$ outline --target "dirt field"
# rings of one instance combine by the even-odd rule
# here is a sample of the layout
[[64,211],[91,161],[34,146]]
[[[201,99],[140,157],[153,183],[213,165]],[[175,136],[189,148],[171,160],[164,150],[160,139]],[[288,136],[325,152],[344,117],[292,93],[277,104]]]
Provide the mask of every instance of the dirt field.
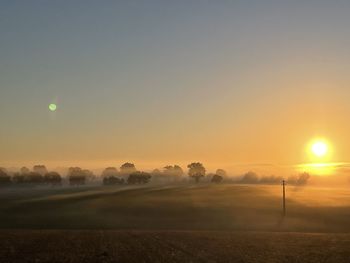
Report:
[[172,232],[116,231],[52,231],[48,230],[40,231],[0,231],[0,262],[115,262],[133,262],[137,263],[146,262],[177,262],[181,263],[188,262],[301,262],[332,262],[336,263],[349,262],[350,254],[350,234],[321,234],[287,233],[245,232]]

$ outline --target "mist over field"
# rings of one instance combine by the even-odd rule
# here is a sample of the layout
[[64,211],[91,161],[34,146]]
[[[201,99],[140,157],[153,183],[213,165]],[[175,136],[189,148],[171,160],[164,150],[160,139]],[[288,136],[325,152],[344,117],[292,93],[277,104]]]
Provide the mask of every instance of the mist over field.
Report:
[[[347,221],[350,216],[350,183],[346,174],[332,175],[320,175],[296,171],[287,176],[266,175],[261,170],[231,173],[223,169],[209,170],[200,162],[194,162],[182,167],[176,164],[150,170],[143,170],[130,161],[118,167],[109,166],[103,169],[91,170],[75,166],[67,168],[52,170],[44,165],[35,165],[31,168],[0,168],[0,239],[4,248],[0,255],[0,260],[10,258],[15,262],[22,262],[21,254],[29,249],[30,263],[38,259],[47,263],[60,258],[64,262],[80,262],[86,257],[93,262],[215,262],[232,262],[232,258],[237,257],[244,262],[268,262],[271,258],[282,257],[278,262],[291,262],[300,257],[307,262],[319,262],[326,258],[328,262],[347,262],[349,255],[350,226]],[[285,186],[285,214],[283,208],[283,182]],[[24,240],[18,242],[18,236],[25,236]],[[328,260],[336,250],[337,255]]]
[[[350,182],[346,176],[314,175],[304,172],[300,173],[296,172],[288,177],[269,175],[268,176],[251,171],[238,175],[231,175],[223,169],[218,169],[214,172],[207,171],[204,165],[198,162],[191,163],[184,169],[178,165],[169,165],[147,172],[141,171],[132,163],[127,162],[118,167],[108,167],[99,172],[77,167],[62,170],[62,174],[50,170],[44,165],[36,165],[31,169],[23,167],[19,170],[0,169],[0,217],[1,215],[0,228],[33,229],[113,229],[164,230],[240,231],[244,230],[255,231],[321,232],[349,232],[350,228],[347,222],[350,212]],[[286,186],[286,216],[283,215],[282,202],[282,181]]]
[[14,262],[23,262],[23,256],[30,255],[28,262],[42,261],[49,262],[59,259],[63,262],[142,262],[236,262],[268,262],[272,258],[280,262],[330,262],[334,263],[347,262],[349,257],[350,229],[348,222],[350,215],[350,187],[326,187],[302,185],[286,185],[286,216],[282,215],[282,189],[280,184],[270,185],[259,183],[226,182],[221,183],[182,181],[170,183],[150,183],[146,185],[112,185],[90,184],[78,186],[14,186],[0,189],[0,240],[2,244],[0,258],[4,263],[9,258]]
[[195,185],[177,184],[164,186],[123,186],[119,187],[111,186],[87,186],[78,188],[46,189],[9,189],[1,191],[0,196],[3,201],[0,206],[2,219],[0,223],[0,228],[49,229],[128,229],[151,230],[244,230],[277,231],[325,232],[349,232],[348,219],[350,215],[350,191],[346,188],[327,188],[307,186],[303,187],[293,186],[287,186],[287,216],[283,219],[282,211],[281,186],[229,184],[213,185],[203,184]]

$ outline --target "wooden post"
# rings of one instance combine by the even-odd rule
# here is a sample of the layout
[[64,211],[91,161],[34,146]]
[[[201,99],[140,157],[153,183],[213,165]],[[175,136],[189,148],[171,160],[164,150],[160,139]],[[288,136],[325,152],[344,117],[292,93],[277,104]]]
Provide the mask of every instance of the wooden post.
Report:
[[285,181],[284,178],[282,182],[283,190],[283,216],[287,215],[286,214],[286,210],[285,195]]

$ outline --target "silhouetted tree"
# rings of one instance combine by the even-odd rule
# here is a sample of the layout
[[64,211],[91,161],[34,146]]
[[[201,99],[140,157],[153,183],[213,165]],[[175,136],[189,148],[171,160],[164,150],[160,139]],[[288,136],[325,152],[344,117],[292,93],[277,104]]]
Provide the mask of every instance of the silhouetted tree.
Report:
[[14,183],[20,185],[25,183],[28,182],[28,178],[27,178],[31,172],[27,167],[22,167],[20,170],[20,172],[17,172],[13,175],[12,180]]
[[259,182],[259,183],[264,184],[279,184],[282,182],[283,178],[280,176],[276,176],[273,175],[269,176],[265,176],[261,177],[261,178]]
[[149,173],[137,171],[138,172],[131,173],[128,178],[127,182],[129,183],[127,184],[145,184],[149,182],[151,178],[151,175]]
[[44,182],[44,177],[43,173],[46,169],[45,166],[40,166],[42,165],[38,166],[34,166],[34,171],[30,171],[28,168],[24,167],[23,166],[20,170],[20,172],[15,173],[12,179],[15,184],[28,184],[32,185],[45,183]]
[[191,178],[194,178],[196,183],[198,183],[200,179],[201,178],[205,176],[206,170],[202,164],[198,162],[196,163],[192,163],[187,166],[189,169],[188,173]]
[[310,174],[305,172],[303,173],[302,173],[297,176],[290,176],[287,181],[288,184],[292,185],[301,186],[306,185],[311,176],[310,175]]
[[164,175],[159,169],[155,169],[151,172],[152,180],[153,181],[162,181],[165,176]]
[[40,184],[44,182],[44,176],[39,173],[35,172],[30,172],[29,174],[24,176],[25,177],[24,181],[26,182],[24,183],[35,184]]
[[13,178],[12,179],[15,184],[24,184],[25,182],[25,178],[29,173],[28,174],[24,174],[19,172],[16,172],[13,176]]
[[87,176],[84,170],[83,170],[79,167],[70,167],[68,173],[68,177],[70,185],[84,185],[86,182]]
[[172,172],[173,168],[173,166],[169,165],[165,166],[163,169],[164,173],[169,173],[170,174]]
[[178,165],[174,165],[173,170],[176,175],[176,176],[180,177],[184,175],[184,172],[182,168]]
[[11,176],[7,173],[6,169],[2,168],[0,168],[0,185],[7,185],[11,184]]
[[117,168],[113,167],[107,167],[107,169],[106,167],[102,173],[102,177],[105,177],[103,178],[107,177],[116,176],[114,177],[118,176],[118,172]]
[[227,172],[225,170],[221,169],[217,169],[215,174],[221,176],[223,178],[225,178],[227,176]]
[[214,174],[211,180],[212,183],[221,183],[223,181],[223,177],[217,174]]
[[125,183],[125,180],[123,178],[119,178],[115,176],[107,176],[109,177],[104,177],[103,180],[103,184],[106,185],[121,185]]
[[161,176],[162,174],[162,172],[158,169],[154,169],[151,173],[152,176]]
[[305,172],[300,174],[296,184],[300,186],[302,185],[306,185],[311,176],[310,175],[309,173]]
[[84,169],[83,172],[86,177],[86,180],[94,180],[96,178],[95,174],[91,171],[87,169]]
[[259,181],[258,175],[255,173],[251,171],[250,171],[245,174],[244,174],[242,179],[241,180],[242,183],[249,184],[257,184]]
[[103,184],[106,185],[111,185],[124,184],[125,180],[121,178],[119,178],[118,170],[114,167],[109,167],[105,169],[102,174],[103,180]]
[[51,184],[53,186],[61,185],[62,183],[62,178],[60,174],[56,172],[50,172],[46,174],[45,174],[44,178],[44,182],[48,184]]
[[173,181],[179,180],[183,175],[184,174],[183,170],[180,166],[176,165],[172,166],[173,165],[168,165],[163,168],[163,175],[169,179]]
[[48,171],[45,165],[35,165],[33,168],[33,172],[36,173],[37,173],[43,176],[48,173]]
[[176,165],[173,166],[169,165],[164,167],[164,173],[168,174],[173,176],[180,177],[184,174],[183,170],[180,166]]
[[24,175],[27,175],[31,172],[30,169],[27,168],[27,167],[23,167],[20,169],[20,173]]
[[120,168],[120,170],[121,174],[125,176],[128,175],[137,171],[136,168],[134,164],[130,163],[126,162],[128,163],[124,163]]

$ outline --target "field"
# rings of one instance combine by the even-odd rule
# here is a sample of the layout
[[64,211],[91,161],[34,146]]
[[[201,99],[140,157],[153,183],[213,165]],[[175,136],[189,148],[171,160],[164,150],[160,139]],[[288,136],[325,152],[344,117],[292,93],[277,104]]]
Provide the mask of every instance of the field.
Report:
[[135,263],[146,262],[239,262],[250,262],[254,263],[267,262],[332,262],[336,263],[349,262],[350,254],[350,235],[334,234],[318,234],[263,232],[205,232],[199,231],[173,232],[153,231],[149,232],[141,231],[97,231],[93,230],[85,231],[59,231],[55,230],[35,231],[25,230],[27,231],[2,231],[0,238],[1,245],[0,254],[0,262],[131,262]]
[[307,187],[301,188],[287,187],[287,215],[284,219],[281,215],[281,186],[274,186],[225,184],[221,185],[200,185],[185,185],[137,187],[126,186],[112,187],[97,186],[70,188],[22,188],[0,189],[0,222],[0,262],[60,262],[348,262],[350,255],[350,194],[349,189]]

